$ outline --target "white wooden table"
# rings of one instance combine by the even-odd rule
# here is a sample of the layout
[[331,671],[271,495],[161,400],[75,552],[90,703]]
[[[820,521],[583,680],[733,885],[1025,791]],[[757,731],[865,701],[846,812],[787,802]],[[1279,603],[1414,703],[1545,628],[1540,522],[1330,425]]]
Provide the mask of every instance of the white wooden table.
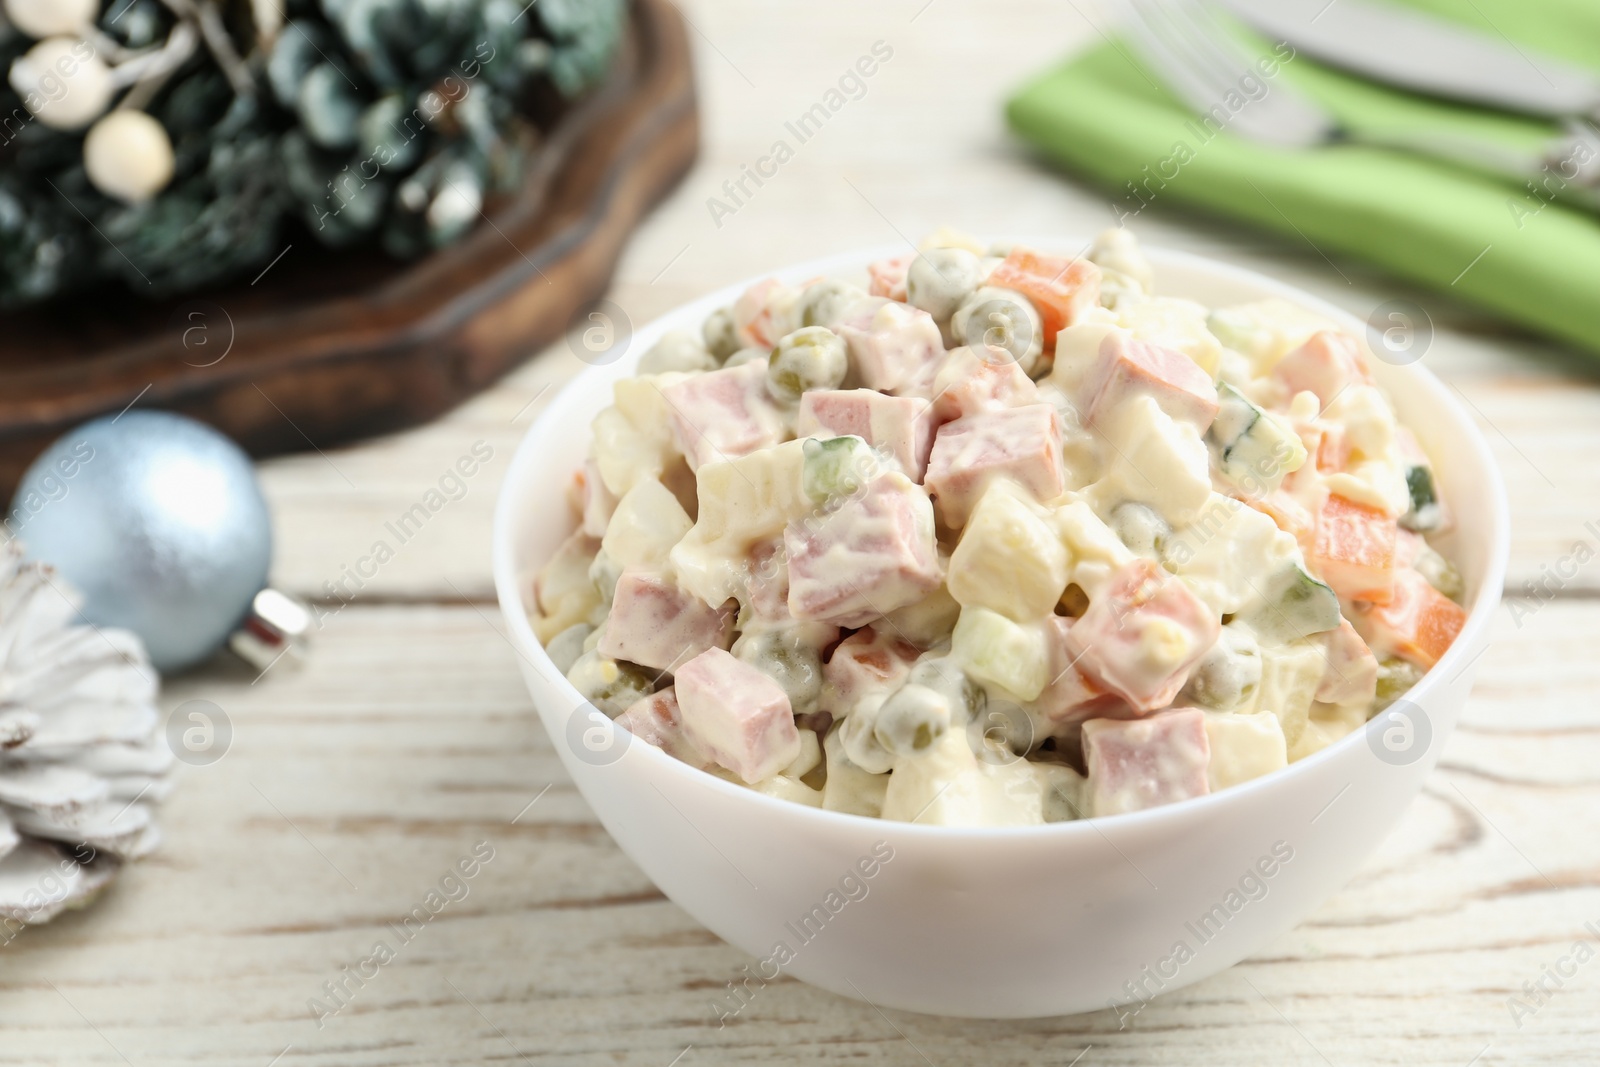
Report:
[[[352,1065],[494,1063],[670,1066],[714,1063],[991,1064],[1569,1064],[1600,1061],[1600,961],[1526,992],[1600,921],[1600,599],[1600,561],[1583,568],[1554,595],[1509,602],[1464,721],[1424,793],[1363,872],[1305,924],[1233,970],[1158,1000],[1121,1032],[1112,1013],[1017,1023],[955,1021],[885,1012],[781,979],[722,1030],[711,1005],[747,960],[666,901],[609,839],[569,783],[533,712],[493,604],[487,543],[496,488],[520,434],[579,363],[561,344],[436,424],[394,438],[262,464],[278,527],[277,581],[328,612],[307,668],[255,676],[223,661],[168,686],[162,707],[203,696],[226,709],[236,737],[221,763],[185,771],[162,815],[167,844],[89,911],[28,932],[0,951],[0,1064]],[[770,266],[952,224],[980,233],[1091,234],[1112,220],[1106,199],[1039,166],[1003,130],[999,101],[1023,77],[1098,36],[1096,11],[1071,0],[819,0],[803,5],[693,0],[707,138],[700,166],[636,237],[611,295],[638,324],[690,297]],[[1311,247],[1170,214],[1156,204],[1137,221],[1145,241],[1211,254],[1286,279],[1363,316],[1397,294],[1423,303],[1440,329],[1426,360],[1475,407],[1511,485],[1516,527],[1508,595],[1521,596],[1600,519],[1600,394],[1576,361],[1433,295],[1410,292],[1346,262],[1339,274]],[[706,205],[879,40],[894,53],[854,99],[718,227]],[[495,452],[483,471],[339,611],[327,587],[478,440]],[[495,856],[447,907],[320,1024],[309,1003],[361,962],[457,861],[487,840]],[[1537,1010],[1512,1018],[1511,996]]]

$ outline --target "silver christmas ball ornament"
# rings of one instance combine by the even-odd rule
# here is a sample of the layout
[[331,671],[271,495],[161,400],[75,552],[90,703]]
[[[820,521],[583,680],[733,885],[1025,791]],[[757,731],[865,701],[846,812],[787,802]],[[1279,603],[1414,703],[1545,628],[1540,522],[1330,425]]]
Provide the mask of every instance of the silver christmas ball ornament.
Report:
[[227,437],[192,419],[165,412],[132,410],[89,422],[56,441],[29,468],[17,490],[5,522],[13,536],[20,536],[30,557],[52,564],[84,595],[83,615],[92,624],[130,629],[142,638],[154,665],[164,673],[202,661],[226,641],[265,586],[273,550],[269,512],[248,456]]

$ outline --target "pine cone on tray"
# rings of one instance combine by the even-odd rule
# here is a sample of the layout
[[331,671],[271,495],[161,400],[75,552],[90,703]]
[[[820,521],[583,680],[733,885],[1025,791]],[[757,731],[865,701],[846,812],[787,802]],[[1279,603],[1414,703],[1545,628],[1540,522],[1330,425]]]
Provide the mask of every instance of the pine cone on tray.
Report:
[[626,0],[108,0],[0,0],[0,67],[9,73],[0,90],[0,308],[20,306],[107,280],[121,280],[134,292],[157,296],[214,285],[259,269],[276,257],[295,218],[330,248],[371,242],[404,259],[447,244],[478,223],[485,197],[520,183],[547,129],[572,103],[603,80],[623,34]]
[[90,901],[115,875],[123,861],[149,853],[159,840],[150,805],[165,796],[174,758],[159,731],[154,700],[159,680],[135,634],[80,624],[74,595],[54,581],[52,568],[25,560],[15,539],[0,549],[0,943],[11,940],[18,923],[37,924]]

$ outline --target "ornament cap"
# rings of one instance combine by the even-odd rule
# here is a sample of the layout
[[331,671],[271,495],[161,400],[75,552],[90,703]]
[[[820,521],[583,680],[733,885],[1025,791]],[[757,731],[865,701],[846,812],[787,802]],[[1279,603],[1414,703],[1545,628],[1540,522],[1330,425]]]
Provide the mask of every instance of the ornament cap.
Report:
[[237,629],[229,638],[229,646],[233,652],[259,670],[263,672],[285,657],[297,661],[304,660],[313,620],[310,610],[301,600],[268,586],[253,596],[249,610]]

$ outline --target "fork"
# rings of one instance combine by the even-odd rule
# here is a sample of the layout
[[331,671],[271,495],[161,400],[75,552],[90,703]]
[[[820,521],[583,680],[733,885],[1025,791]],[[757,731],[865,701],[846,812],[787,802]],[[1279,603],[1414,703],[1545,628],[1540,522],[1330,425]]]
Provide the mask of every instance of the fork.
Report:
[[[1522,183],[1556,173],[1567,183],[1563,195],[1591,208],[1600,208],[1600,133],[1587,124],[1569,123],[1566,136],[1551,141],[1542,152],[1517,150],[1492,141],[1444,132],[1413,131],[1389,136],[1344,127],[1330,111],[1279,77],[1269,82],[1258,69],[1255,56],[1197,0],[1112,0],[1126,35],[1148,67],[1192,110],[1215,121],[1219,109],[1228,117],[1217,124],[1253,141],[1281,148],[1301,149],[1342,144],[1364,144],[1452,162],[1486,174]],[[1252,77],[1266,92],[1255,97],[1247,88]],[[1226,104],[1230,93],[1244,101],[1236,110]]]

